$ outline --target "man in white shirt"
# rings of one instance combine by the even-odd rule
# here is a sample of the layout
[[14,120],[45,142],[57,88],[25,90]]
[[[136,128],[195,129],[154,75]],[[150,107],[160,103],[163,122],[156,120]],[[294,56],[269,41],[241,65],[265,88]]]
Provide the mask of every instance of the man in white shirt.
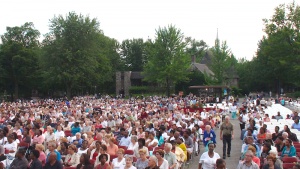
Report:
[[124,131],[123,135],[125,136],[123,137],[122,137],[119,143],[120,146],[124,146],[128,147],[131,141],[131,138],[127,135],[129,134],[128,131]]
[[241,132],[244,128],[245,130],[245,125],[246,123],[249,119],[248,115],[246,114],[246,110],[242,110],[242,113],[239,118],[240,124],[240,126]]

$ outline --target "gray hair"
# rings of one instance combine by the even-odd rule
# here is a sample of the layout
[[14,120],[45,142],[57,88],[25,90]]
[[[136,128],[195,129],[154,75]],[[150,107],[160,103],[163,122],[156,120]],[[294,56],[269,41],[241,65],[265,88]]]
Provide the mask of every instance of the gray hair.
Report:
[[271,150],[270,149],[269,154],[273,154],[276,155],[277,158],[278,154],[277,150]]
[[287,132],[283,132],[282,135],[283,136],[284,135],[288,136],[288,133]]
[[246,154],[248,154],[252,156],[254,156],[253,152],[251,150],[247,150]]
[[77,132],[76,135],[79,135],[81,138],[81,133],[79,132]]
[[136,140],[138,140],[136,135],[132,135],[131,138],[132,139],[136,142],[138,141]]
[[125,160],[130,159],[132,161],[133,161],[133,157],[129,155],[126,155],[124,156]]
[[165,143],[165,147],[167,147],[171,149],[172,148],[172,144],[170,143]]
[[56,147],[57,146],[55,142],[51,141],[49,143],[48,141],[48,146],[53,146],[55,149]]
[[207,128],[211,129],[211,126],[210,125],[206,125],[205,128],[206,129]]
[[153,155],[148,158],[150,159],[151,158],[154,162],[155,160],[156,165],[158,161],[158,160],[156,156],[154,155]]

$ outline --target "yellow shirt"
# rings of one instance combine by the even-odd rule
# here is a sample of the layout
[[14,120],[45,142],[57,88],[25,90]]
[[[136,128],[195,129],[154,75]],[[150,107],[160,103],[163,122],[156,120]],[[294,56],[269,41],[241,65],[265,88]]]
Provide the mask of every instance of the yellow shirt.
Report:
[[182,149],[185,155],[185,162],[187,159],[187,149],[184,143],[179,144],[181,145],[177,145],[178,147]]
[[185,154],[182,149],[176,146],[175,149],[176,160],[180,162],[185,162],[187,160],[187,156]]

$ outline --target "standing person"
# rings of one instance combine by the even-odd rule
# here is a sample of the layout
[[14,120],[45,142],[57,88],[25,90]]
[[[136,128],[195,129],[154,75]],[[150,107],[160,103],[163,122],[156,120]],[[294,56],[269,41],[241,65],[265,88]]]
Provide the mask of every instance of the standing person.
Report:
[[230,105],[230,111],[232,115],[232,119],[235,119],[236,118],[237,110],[237,104],[235,100],[234,103],[233,103],[231,107]]
[[246,115],[246,110],[244,109],[243,108],[242,113],[239,117],[240,125],[241,132],[244,128],[245,130],[245,125],[248,120],[249,119],[247,113]]
[[225,118],[225,122],[223,122],[220,128],[220,139],[223,140],[223,159],[226,159],[226,144],[228,144],[227,152],[227,156],[230,157],[231,145],[231,141],[234,137],[233,130],[233,126],[231,122],[229,120],[229,116],[226,116]]
[[249,151],[246,152],[245,158],[243,162],[239,163],[239,164],[237,168],[238,169],[259,169],[259,167],[256,163],[252,161],[253,156],[254,156],[253,152],[249,150]]
[[217,159],[221,158],[220,157],[218,153],[214,152],[215,146],[217,146],[213,143],[208,143],[208,151],[203,153],[200,158],[199,165],[198,169],[215,169]]

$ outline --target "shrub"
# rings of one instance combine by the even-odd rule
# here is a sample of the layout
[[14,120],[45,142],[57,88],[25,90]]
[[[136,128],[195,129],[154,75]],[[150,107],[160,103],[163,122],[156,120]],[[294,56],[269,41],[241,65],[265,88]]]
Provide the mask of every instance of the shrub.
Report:
[[149,87],[147,86],[131,86],[129,90],[129,93],[132,94],[142,94],[150,92],[149,91]]

